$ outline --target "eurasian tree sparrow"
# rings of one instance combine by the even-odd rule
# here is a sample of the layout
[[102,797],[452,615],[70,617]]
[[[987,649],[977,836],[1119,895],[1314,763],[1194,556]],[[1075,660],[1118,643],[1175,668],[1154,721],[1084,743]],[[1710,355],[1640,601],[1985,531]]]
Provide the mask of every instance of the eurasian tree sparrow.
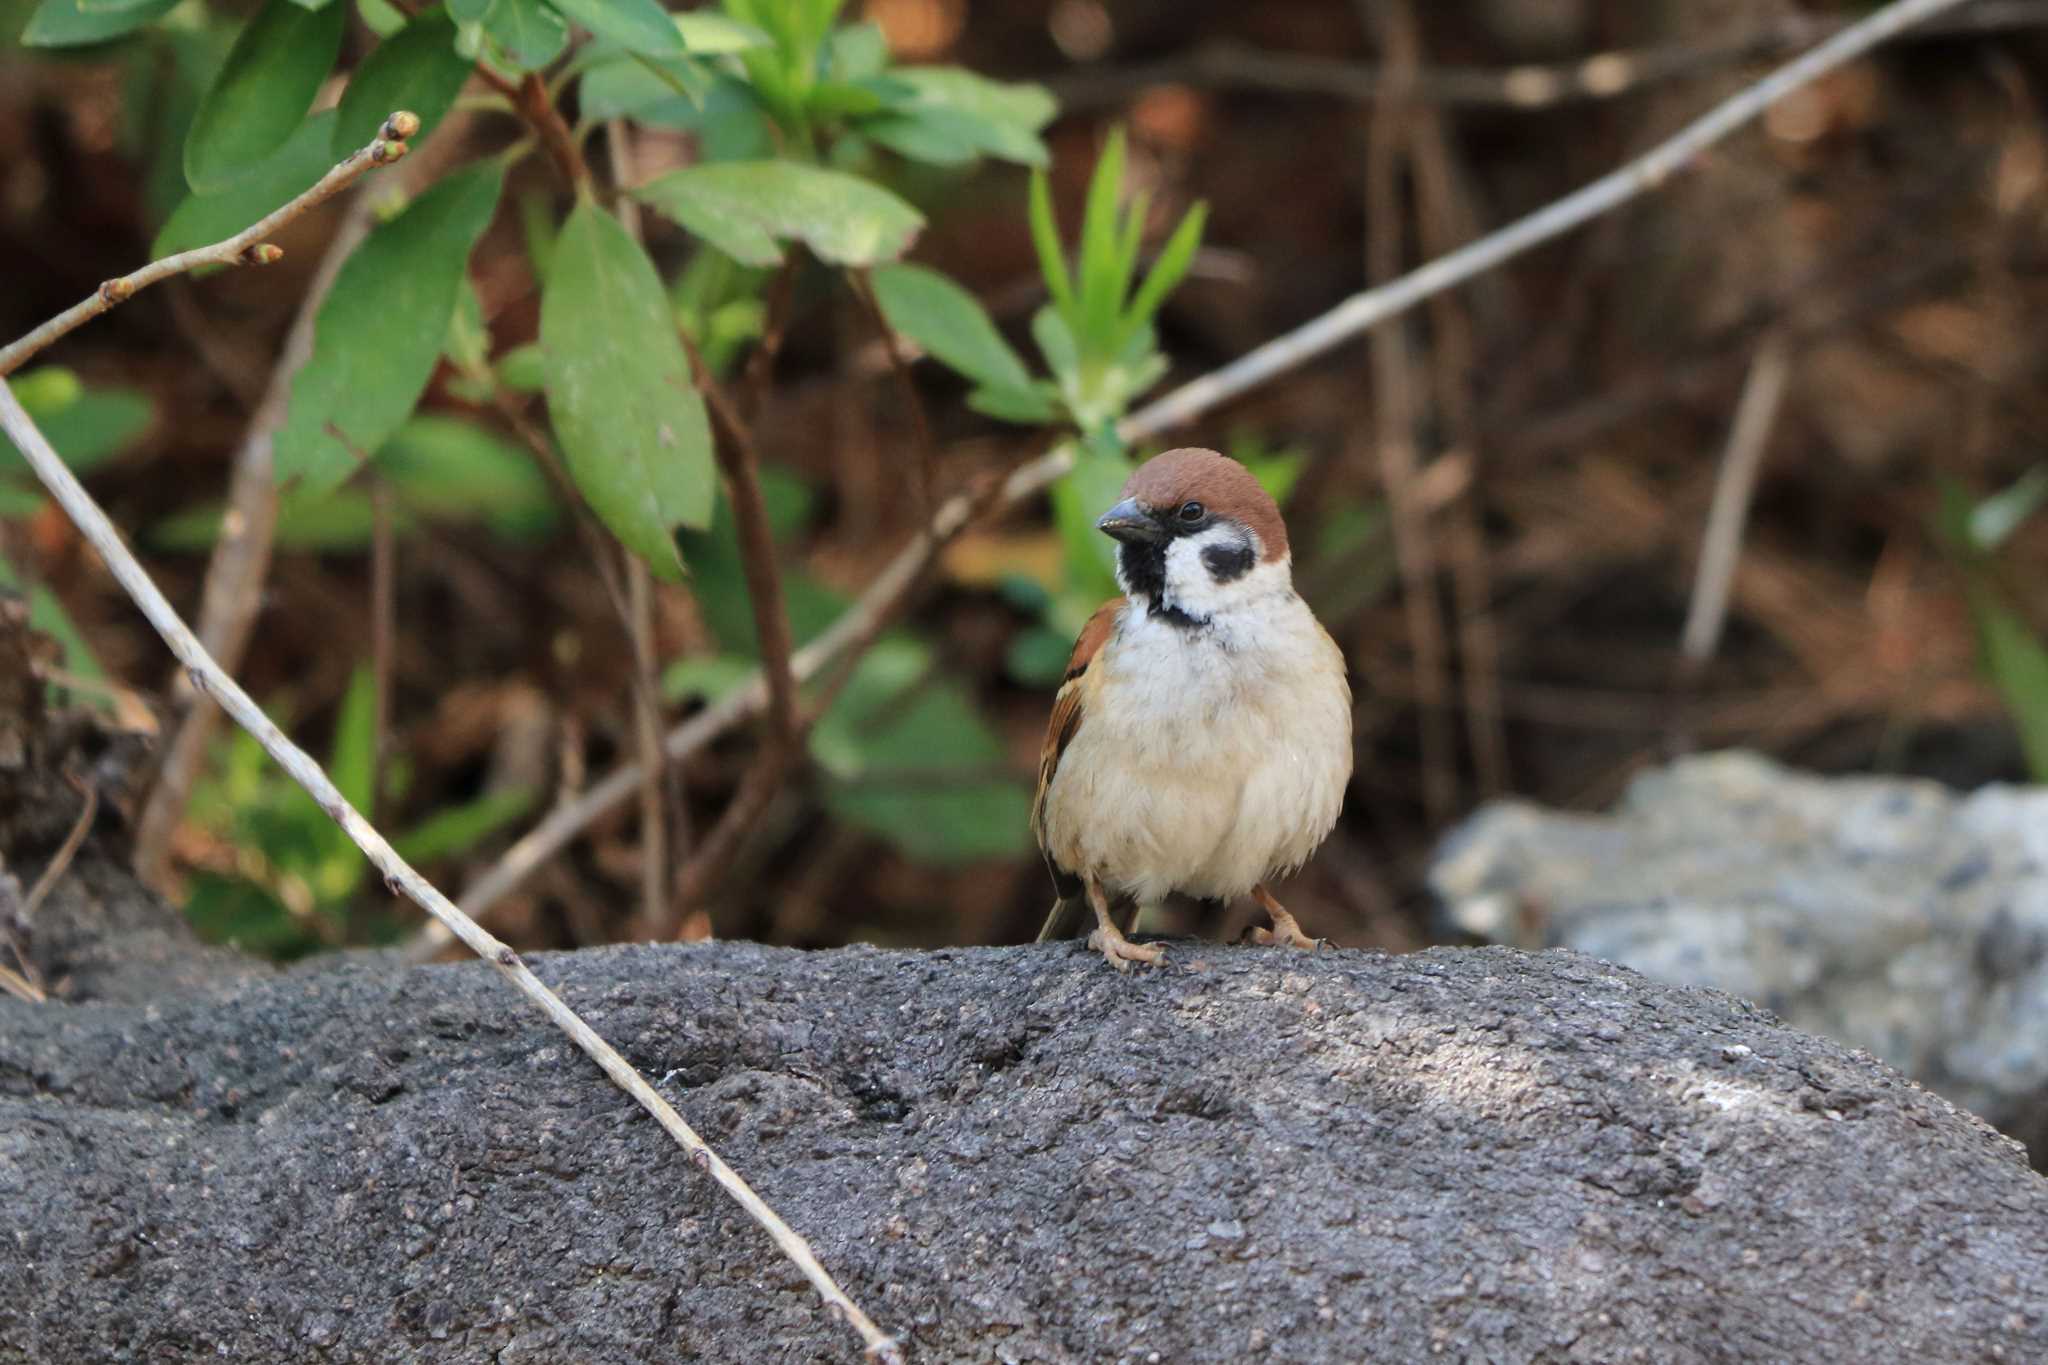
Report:
[[1352,764],[1350,692],[1340,651],[1292,586],[1287,532],[1273,500],[1241,464],[1213,451],[1189,448],[1164,452],[1136,470],[1097,527],[1118,541],[1117,578],[1127,595],[1104,604],[1083,627],[1053,706],[1032,813],[1032,830],[1052,872],[1058,898],[1039,941],[1074,932],[1084,898],[1096,918],[1089,942],[1119,971],[1163,958],[1161,946],[1132,944],[1111,914],[1114,901],[1136,907],[1126,924],[1173,893],[1226,903],[1250,892],[1272,920],[1258,941],[1315,946],[1264,885],[1304,863],[1336,823]]

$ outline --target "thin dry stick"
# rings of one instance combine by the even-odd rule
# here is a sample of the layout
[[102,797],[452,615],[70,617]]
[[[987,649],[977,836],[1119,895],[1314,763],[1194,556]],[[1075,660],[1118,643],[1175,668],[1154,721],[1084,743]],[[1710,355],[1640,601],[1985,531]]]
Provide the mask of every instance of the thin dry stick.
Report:
[[[668,766],[661,761],[661,719],[658,707],[659,686],[654,635],[654,593],[651,571],[637,555],[626,554],[627,628],[633,655],[636,683],[631,701],[636,746],[642,777],[640,785],[641,867],[641,937],[652,940],[667,937],[670,926],[669,896],[668,807],[664,789]],[[605,124],[612,182],[622,190],[634,180],[631,143],[623,120],[613,118]],[[622,227],[638,242],[643,235],[639,202],[623,192],[618,196],[617,211]]]
[[1697,673],[1712,657],[1721,634],[1748,513],[1760,466],[1781,405],[1791,367],[1791,346],[1784,331],[1770,333],[1759,348],[1746,380],[1717,476],[1688,611],[1680,641],[1681,665],[1688,675]]
[[[1467,734],[1480,796],[1495,796],[1508,786],[1507,746],[1499,688],[1499,652],[1491,615],[1491,591],[1478,504],[1483,481],[1469,480],[1465,495],[1451,500],[1445,520]],[[1440,107],[1415,101],[1407,106],[1408,159],[1413,169],[1416,219],[1422,251],[1433,257],[1447,253],[1478,235],[1478,219]],[[1439,405],[1457,452],[1476,465],[1482,455],[1471,387],[1476,349],[1465,300],[1446,292],[1430,301]],[[1421,37],[1411,0],[1382,0],[1377,15],[1388,32],[1388,52],[1398,48],[1418,67],[1421,60]]]
[[724,435],[715,445],[733,509],[746,583],[767,682],[769,733],[736,792],[717,821],[696,846],[677,878],[676,905],[685,915],[696,907],[778,789],[783,772],[801,745],[803,726],[798,712],[797,681],[793,667],[793,638],[785,608],[772,533],[758,479],[759,455],[751,431],[703,361],[693,340],[684,338],[698,386]]
[[[1184,385],[1126,418],[1117,428],[1120,438],[1133,444],[1182,425],[1339,345],[1359,333],[1658,187],[1692,158],[1757,117],[1775,101],[1865,53],[1905,29],[1963,0],[1897,0],[1725,101],[1660,145],[1559,201],[1381,287],[1371,288],[1223,368]],[[975,500],[962,493],[941,504],[930,527],[899,552],[849,610],[791,660],[796,680],[803,682],[897,606],[935,555],[968,522]],[[513,845],[463,896],[463,907],[480,916],[597,819],[629,796],[639,780],[636,766],[625,765],[601,779],[575,801],[558,808]],[[767,692],[758,672],[713,705],[670,732],[663,748],[672,762],[693,754],[760,710]],[[1076,452],[1064,443],[1013,471],[1001,486],[995,505],[1008,508],[1035,496],[1072,469]],[[429,924],[407,949],[414,959],[430,958],[449,940],[445,930]]]
[[[98,791],[90,781],[82,781],[74,775],[69,779],[82,796],[82,806],[79,814],[63,842],[22,902],[20,913],[24,923],[30,919],[67,870],[90,829],[98,808]],[[24,957],[23,966],[29,966]]]
[[374,167],[391,164],[407,154],[407,139],[419,130],[418,117],[403,111],[392,114],[373,141],[345,158],[306,191],[246,229],[222,241],[158,259],[129,274],[104,282],[92,295],[0,350],[0,377],[12,373],[30,357],[89,320],[103,314],[151,285],[201,266],[267,264],[281,258],[282,250],[264,240],[283,226],[342,191]]
[[[312,353],[317,316],[345,261],[370,230],[372,217],[368,198],[359,194],[349,205],[297,310],[264,393],[235,455],[221,533],[209,559],[198,617],[199,637],[207,649],[229,669],[238,667],[259,616],[273,544],[278,504],[274,473],[275,436],[287,418],[293,381]],[[194,697],[163,750],[163,759],[137,819],[133,861],[138,880],[161,889],[168,874],[170,845],[220,719],[217,709]]]
[[621,1055],[537,977],[518,954],[462,912],[408,864],[345,798],[314,759],[295,746],[208,654],[124,544],[111,522],[53,450],[4,381],[0,381],[0,424],[44,484],[190,674],[334,820],[392,884],[438,920],[528,997],[627,1093],[768,1232],[780,1250],[797,1265],[829,1308],[857,1330],[871,1353],[886,1361],[902,1362],[902,1350],[841,1289],[804,1241],[704,1142],[667,1101]]
[[[1423,805],[1431,823],[1440,824],[1452,817],[1459,799],[1451,714],[1445,705],[1449,684],[1434,552],[1428,518],[1416,494],[1415,406],[1409,348],[1398,324],[1376,328],[1371,343],[1377,453],[1389,506],[1416,694]],[[1408,114],[1406,101],[1396,97],[1375,110],[1369,135],[1366,172],[1367,276],[1376,284],[1397,276],[1401,257],[1403,209],[1400,178]],[[1413,70],[1415,52],[1397,42],[1391,58],[1397,90],[1400,72]]]
[[[1714,44],[1675,43],[1630,50],[1612,50],[1553,64],[1522,64],[1499,69],[1424,67],[1416,72],[1409,97],[1448,107],[1535,109],[1622,97],[1672,79],[1704,73],[1740,62],[1781,56],[1842,30],[1848,21],[1830,16],[1787,14],[1753,32]],[[1395,75],[1390,68],[1222,42],[1139,66],[1082,71],[1050,83],[1066,112],[1121,102],[1148,85],[1176,84],[1298,95],[1317,95],[1364,102],[1386,99]],[[2048,5],[2036,0],[1978,4],[1962,14],[1926,27],[1929,37],[1993,33],[2048,25]]]
[[396,534],[392,491],[388,481],[373,471],[369,482],[373,514],[370,599],[370,628],[373,694],[369,817],[374,821],[378,815],[390,731],[396,628]]

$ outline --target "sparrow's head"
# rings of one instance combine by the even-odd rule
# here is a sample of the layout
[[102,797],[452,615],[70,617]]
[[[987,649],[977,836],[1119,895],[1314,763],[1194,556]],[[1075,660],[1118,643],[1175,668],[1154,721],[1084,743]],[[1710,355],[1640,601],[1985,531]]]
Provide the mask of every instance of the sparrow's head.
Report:
[[1290,591],[1289,550],[1285,527],[1275,503],[1244,465],[1214,451],[1184,447],[1158,455],[1139,468],[1123,487],[1121,500],[1098,520],[1097,527],[1120,542],[1117,575],[1126,593],[1175,625],[1197,626],[1276,590]]

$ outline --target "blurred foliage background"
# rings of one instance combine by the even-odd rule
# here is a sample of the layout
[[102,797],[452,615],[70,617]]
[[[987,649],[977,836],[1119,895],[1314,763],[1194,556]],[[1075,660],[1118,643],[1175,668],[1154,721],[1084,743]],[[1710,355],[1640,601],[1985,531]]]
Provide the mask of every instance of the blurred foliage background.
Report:
[[[1050,889],[1024,826],[1039,740],[1074,630],[1113,585],[1092,521],[1135,458],[1167,444],[1212,444],[1248,462],[1284,501],[1301,585],[1353,665],[1358,770],[1340,828],[1286,897],[1309,928],[1346,944],[1409,949],[1436,936],[1420,877],[1435,843],[1478,803],[1503,795],[1592,808],[1644,766],[1685,748],[1747,744],[1820,771],[1906,771],[1965,785],[2048,773],[2048,450],[2046,4],[1980,4],[1795,96],[1661,190],[1138,452],[1105,430],[1136,402],[1598,176],[1864,6],[1775,0],[1165,3],[1148,0],[736,0],[669,20],[648,4],[237,0],[0,0],[0,337],[14,337],[152,255],[223,237],[298,191],[402,106],[434,123],[407,161],[364,182],[371,232],[350,254],[280,436],[278,545],[240,677],[445,888],[459,890],[526,828],[636,752],[636,684],[667,725],[729,691],[758,653],[738,535],[677,341],[745,399],[797,642],[829,625],[946,495],[1075,438],[1081,463],[1048,498],[970,528],[850,677],[725,867],[664,929],[798,944],[1014,942],[1033,933]],[[186,609],[197,602],[240,445],[296,310],[351,210],[337,200],[280,232],[282,263],[168,282],[67,338],[15,378],[24,400]],[[207,934],[278,955],[403,938],[417,915],[365,879],[360,856],[245,738],[216,738],[159,878]],[[13,459],[0,472],[6,575],[65,649],[51,686],[130,729],[166,732],[181,703],[166,656],[88,550]],[[645,811],[628,802],[492,910],[492,927],[520,947],[586,945],[644,933]],[[1769,356],[1781,372],[1719,636],[1680,651],[1736,407]],[[759,739],[744,726],[675,774],[659,856],[671,871],[730,801]],[[621,541],[653,570],[644,658],[614,603]],[[521,101],[531,69],[592,174],[581,194]],[[668,458],[625,430],[683,434]],[[616,541],[576,510],[564,472]]]

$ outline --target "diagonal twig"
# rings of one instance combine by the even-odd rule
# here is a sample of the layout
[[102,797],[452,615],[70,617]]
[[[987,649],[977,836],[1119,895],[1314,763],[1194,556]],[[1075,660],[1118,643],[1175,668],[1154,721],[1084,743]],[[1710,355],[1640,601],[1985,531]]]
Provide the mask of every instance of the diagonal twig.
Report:
[[725,1164],[645,1078],[531,971],[519,954],[468,917],[407,863],[349,802],[317,763],[288,739],[230,675],[221,670],[128,549],[108,518],[52,449],[4,380],[0,380],[0,425],[117,580],[195,680],[334,820],[391,884],[441,922],[546,1014],[618,1087],[630,1094],[707,1173],[760,1225],[799,1268],[831,1310],[859,1332],[871,1353],[886,1361],[901,1362],[901,1349],[847,1296],[804,1241],[737,1173]]
[[402,111],[391,115],[380,129],[377,138],[330,169],[319,181],[283,206],[227,239],[156,260],[129,274],[102,283],[93,294],[0,350],[0,377],[11,373],[29,358],[89,320],[103,314],[145,288],[195,268],[211,265],[269,264],[282,257],[282,250],[264,240],[285,225],[342,191],[374,167],[391,164],[408,153],[406,140],[419,130],[418,116]]
[[[1215,371],[1181,386],[1120,422],[1117,434],[1127,443],[1139,442],[1185,424],[1341,344],[1360,333],[1659,187],[1698,154],[1748,124],[1776,101],[1963,0],[1896,0],[1717,105],[1664,142],[1570,195],[1397,279],[1351,296],[1338,306]],[[864,635],[870,623],[894,611],[939,550],[968,523],[975,499],[960,493],[940,505],[929,526],[898,553],[841,618],[792,658],[792,673],[801,683]],[[630,795],[638,781],[637,767],[627,764],[607,775],[577,800],[557,809],[511,847],[494,867],[464,892],[462,904],[480,916],[599,817]],[[663,746],[671,762],[692,754],[759,711],[767,694],[758,672],[721,700],[671,731]],[[994,500],[1007,508],[1037,495],[1072,469],[1076,451],[1063,444],[1012,471]],[[449,940],[445,930],[429,924],[408,948],[410,956],[430,957]]]

